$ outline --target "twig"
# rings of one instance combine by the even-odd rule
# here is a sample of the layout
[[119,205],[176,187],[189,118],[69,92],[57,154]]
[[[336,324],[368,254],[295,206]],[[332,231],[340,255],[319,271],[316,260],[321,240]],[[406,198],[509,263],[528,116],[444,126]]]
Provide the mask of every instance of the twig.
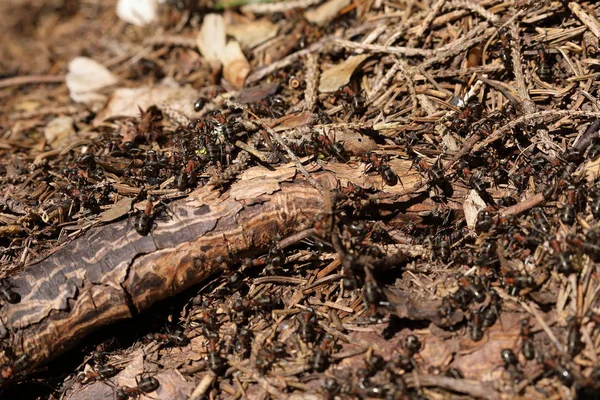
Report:
[[413,113],[418,106],[418,100],[416,91],[413,79],[413,75],[412,70],[409,70],[407,64],[402,60],[398,60],[396,63],[400,71],[405,77],[407,85],[411,99],[412,104],[414,108]]
[[477,14],[478,14],[490,22],[494,24],[498,22],[498,17],[486,9],[482,6],[471,1],[465,0],[453,0],[446,6],[448,7],[458,9],[465,9]]
[[278,70],[286,67],[294,63],[296,60],[309,54],[318,54],[326,45],[332,41],[333,38],[327,37],[322,39],[306,48],[298,51],[287,56],[282,59],[258,69],[248,76],[246,80],[246,85],[253,83]]
[[18,76],[4,79],[0,80],[0,88],[6,88],[4,87],[27,85],[33,84],[56,83],[61,83],[65,81],[65,75],[31,75],[29,76]]
[[200,400],[212,385],[216,379],[216,375],[213,373],[206,373],[203,377],[188,399],[189,400]]
[[305,9],[313,5],[317,4],[321,2],[321,0],[294,0],[290,1],[275,3],[268,3],[264,2],[260,3],[250,3],[245,5],[240,8],[244,13],[265,14],[269,14],[281,12],[296,9]]
[[477,78],[489,86],[497,90],[505,97],[509,100],[513,107],[517,108],[521,102],[521,100],[516,98],[510,92],[504,83],[493,80],[491,80],[481,76]]
[[257,120],[286,152],[296,165],[297,169],[305,176],[310,184],[314,187],[319,190],[323,190],[323,186],[314,178],[310,174],[304,167],[301,162],[295,154],[284,141],[280,135],[271,128],[260,118],[250,110],[246,108],[249,113],[254,116]]
[[544,198],[543,193],[538,193],[533,196],[512,206],[502,209],[500,213],[502,216],[506,216],[517,215],[534,207],[544,202]]
[[585,12],[577,2],[569,2],[568,7],[587,28],[591,32],[600,40],[600,24],[596,18],[589,14]]
[[313,227],[305,230],[301,231],[296,234],[287,237],[279,241],[277,245],[277,249],[284,249],[305,239],[315,234]]
[[175,35],[157,35],[144,40],[144,45],[149,46],[174,46],[190,48],[197,48],[198,45],[196,39],[192,37],[181,36]]
[[479,25],[460,39],[454,41],[447,45],[440,48],[435,51],[435,56],[426,60],[418,66],[425,69],[433,65],[444,61],[449,58],[457,55],[475,45],[482,42],[491,36],[495,31],[495,29],[487,28],[487,24],[485,23]]
[[523,66],[521,60],[521,55],[519,39],[518,23],[513,23],[510,30],[513,43],[510,49],[514,75],[518,93],[521,100],[521,109],[524,114],[531,114],[536,112],[536,108],[535,105],[529,96],[528,90],[523,73]]
[[537,305],[533,302],[526,303],[520,302],[521,306],[528,312],[535,317],[537,321],[540,325],[549,338],[553,343],[559,352],[563,353],[564,351],[563,347],[554,334],[548,325],[545,321],[537,308]]
[[415,35],[412,39],[414,43],[418,43],[424,34],[429,28],[432,22],[441,9],[445,5],[446,0],[438,0],[433,6],[428,14],[423,20],[420,25]]
[[310,111],[314,109],[316,103],[317,97],[317,85],[319,73],[318,64],[318,56],[315,54],[308,54],[306,58],[305,71],[305,83],[306,85],[304,94],[305,104],[305,110]]
[[590,146],[594,139],[598,138],[598,131],[600,127],[600,119],[596,119],[588,126],[581,137],[577,141],[573,146],[574,148],[578,149],[582,153]]
[[358,49],[378,53],[382,53],[400,55],[409,57],[418,56],[426,57],[431,56],[436,52],[434,50],[414,48],[413,47],[393,46],[386,46],[380,45],[359,43],[343,39],[336,39],[333,44],[349,49]]
[[453,156],[451,160],[447,162],[444,166],[444,170],[446,171],[450,170],[455,163],[462,157],[470,153],[473,148],[481,139],[481,135],[477,134],[473,134],[463,145],[461,149]]
[[240,140],[238,140],[233,144],[239,148],[246,151],[264,163],[267,163],[267,156],[260,152],[260,151]]
[[519,125],[527,121],[536,119],[537,118],[543,118],[547,117],[560,118],[565,116],[593,118],[600,118],[600,112],[584,111],[560,110],[547,110],[521,116],[494,132],[480,143],[474,147],[474,151],[477,151],[502,138],[504,134]]
[[[493,386],[493,382],[482,382],[463,379],[458,379],[436,375],[423,375],[419,374],[418,379],[420,386],[432,386],[470,395],[471,396],[491,400],[500,400],[501,398],[500,394]],[[407,379],[407,383],[412,386],[414,386],[416,382],[415,376],[410,376],[410,379]]]

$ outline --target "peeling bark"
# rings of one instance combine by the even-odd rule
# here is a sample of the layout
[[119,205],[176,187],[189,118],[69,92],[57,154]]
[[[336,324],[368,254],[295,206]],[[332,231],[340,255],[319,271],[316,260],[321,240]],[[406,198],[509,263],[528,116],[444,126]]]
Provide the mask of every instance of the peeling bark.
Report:
[[[203,281],[223,269],[223,264],[214,259],[219,255],[233,264],[246,252],[265,250],[273,241],[276,234],[286,236],[310,227],[323,206],[322,194],[303,180],[280,175],[273,177],[260,176],[234,183],[230,190],[220,195],[207,186],[191,194],[189,198],[171,204],[165,218],[157,218],[154,228],[148,236],[139,236],[128,219],[92,229],[45,259],[28,267],[6,281],[22,297],[18,304],[4,304],[0,311],[0,317],[12,336],[7,339],[17,357],[26,353],[32,363],[21,375],[75,346],[81,339],[100,327],[134,316],[158,301],[167,298]],[[11,362],[3,355],[0,364]]]

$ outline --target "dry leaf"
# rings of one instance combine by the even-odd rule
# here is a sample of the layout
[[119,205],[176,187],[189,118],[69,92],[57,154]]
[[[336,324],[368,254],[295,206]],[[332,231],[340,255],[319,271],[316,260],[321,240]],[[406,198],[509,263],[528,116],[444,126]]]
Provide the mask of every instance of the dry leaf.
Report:
[[584,166],[584,169],[586,176],[587,181],[591,183],[599,176],[600,176],[600,157],[599,159],[587,161]]
[[262,19],[235,25],[227,26],[226,31],[227,35],[234,37],[243,47],[252,48],[276,36],[278,29],[277,25],[266,19]]
[[247,104],[257,102],[277,92],[279,88],[279,84],[275,83],[264,83],[259,85],[251,87],[247,87],[242,89],[238,91],[235,97],[235,102],[243,104]]
[[189,116],[194,114],[193,103],[193,99],[198,98],[198,91],[188,86],[181,87],[175,81],[169,80],[164,80],[161,84],[137,88],[136,89],[122,88],[114,91],[109,102],[103,110],[97,116],[95,122],[100,122],[109,118],[119,116],[139,116],[139,108],[146,109],[153,105],[159,105],[164,102],[168,103],[170,108]]
[[103,222],[109,222],[120,218],[127,214],[130,211],[133,200],[131,198],[123,197],[109,209],[105,211],[99,216],[99,220]]
[[116,13],[119,18],[125,22],[139,26],[145,26],[157,20],[157,13],[158,5],[156,0],[119,0],[116,7]]
[[343,129],[336,130],[335,135],[335,141],[342,142],[345,150],[348,154],[360,156],[370,151],[376,150],[378,146],[374,139],[370,137],[354,130],[341,128]]
[[478,213],[482,210],[486,208],[486,204],[483,200],[475,190],[471,190],[469,194],[465,200],[463,208],[467,225],[471,229],[473,229],[477,220]]
[[220,61],[220,57],[226,44],[225,24],[222,16],[218,14],[207,14],[204,18],[202,26],[196,40],[200,53],[204,56],[207,61],[212,63]]
[[67,116],[57,117],[49,122],[44,129],[44,136],[48,144],[54,149],[61,149],[63,148],[76,139],[76,133],[74,127],[74,122],[72,118]]
[[243,85],[246,78],[251,71],[251,67],[237,42],[232,40],[227,43],[220,59],[223,65],[223,76],[228,81],[236,88],[241,88]]
[[98,93],[99,90],[108,86],[116,84],[118,81],[117,77],[101,64],[89,58],[83,57],[75,57],[69,64],[69,71],[66,76],[66,84],[69,90],[70,97],[76,102],[88,104],[105,101],[106,95]]
[[314,120],[314,115],[309,112],[302,112],[304,113],[286,115],[278,119],[273,122],[273,128],[276,132],[279,131],[283,131],[313,124]]
[[319,92],[333,92],[349,82],[352,75],[356,69],[369,55],[357,55],[349,58],[343,62],[323,72],[320,79],[319,88]]
[[321,26],[325,25],[335,18],[342,9],[350,4],[350,0],[331,0],[314,9],[309,10],[304,13],[306,19],[310,22],[317,25]]

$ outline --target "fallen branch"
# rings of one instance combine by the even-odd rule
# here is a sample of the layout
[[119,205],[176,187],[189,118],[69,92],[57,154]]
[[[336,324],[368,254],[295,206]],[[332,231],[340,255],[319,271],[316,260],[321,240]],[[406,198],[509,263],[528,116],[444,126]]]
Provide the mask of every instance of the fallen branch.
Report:
[[[301,232],[310,227],[323,206],[322,194],[304,180],[286,181],[287,178],[260,177],[234,183],[229,191],[220,195],[209,187],[203,187],[189,197],[196,201],[183,200],[170,205],[168,221],[159,221],[148,236],[140,236],[127,220],[92,229],[83,236],[57,251],[50,257],[5,280],[21,298],[20,303],[4,305],[0,310],[0,317],[11,335],[8,341],[17,357],[25,354],[31,362],[22,375],[73,347],[84,337],[102,326],[133,317],[156,302],[174,295],[204,280],[223,269],[233,265],[242,257],[264,251],[274,242],[276,235],[286,236]],[[0,366],[10,361],[3,355]]]

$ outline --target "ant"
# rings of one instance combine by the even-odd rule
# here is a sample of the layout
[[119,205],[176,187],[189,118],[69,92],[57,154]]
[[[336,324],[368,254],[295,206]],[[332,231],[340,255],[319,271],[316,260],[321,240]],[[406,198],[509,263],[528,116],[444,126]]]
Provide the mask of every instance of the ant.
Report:
[[246,358],[250,355],[252,338],[253,338],[253,333],[250,329],[246,328],[241,328],[238,332],[235,343],[234,348],[235,352],[238,353],[241,358]]
[[534,279],[529,275],[522,275],[512,276],[508,275],[508,276],[503,277],[504,284],[510,286],[508,291],[508,295],[515,296],[519,295],[522,289],[531,288],[535,287],[536,283]]
[[31,363],[31,360],[27,354],[23,354],[17,358],[15,358],[11,348],[10,350],[5,350],[5,354],[8,356],[10,352],[10,358],[14,358],[14,360],[15,361],[10,361],[1,366],[0,367],[0,383],[5,380],[9,379],[14,376],[24,371],[28,368]]
[[566,386],[571,386],[575,379],[573,372],[566,366],[566,362],[562,359],[558,361],[548,358],[543,358],[542,362],[546,368],[550,368],[550,371],[555,373],[559,380]]
[[395,366],[402,369],[407,372],[414,370],[415,364],[414,355],[420,351],[422,346],[420,341],[417,336],[413,335],[408,335],[404,341],[404,348],[402,354],[400,354],[395,362]]
[[317,150],[321,150],[325,153],[334,156],[342,162],[346,162],[346,154],[345,149],[342,142],[336,142],[332,141],[329,137],[324,134],[314,132],[311,137],[311,140]]
[[463,111],[462,111],[457,115],[454,118],[451,122],[451,128],[457,132],[462,135],[466,134],[470,127],[473,122],[479,120],[483,112],[483,107],[480,102],[471,100],[466,105]]
[[134,221],[134,227],[137,232],[142,236],[147,236],[152,228],[153,222],[153,211],[154,205],[152,201],[148,200],[145,210],[137,215]]
[[579,354],[583,350],[584,346],[581,337],[580,326],[579,321],[577,317],[570,317],[568,321],[567,346],[567,351],[569,355],[573,357]]
[[162,201],[158,201],[164,206],[162,207],[156,207],[154,202],[154,198],[150,196],[147,201],[146,206],[144,210],[138,213],[134,220],[134,229],[142,236],[147,236],[152,229],[154,221],[156,217],[159,213],[158,209],[161,209],[166,206]]
[[378,318],[377,307],[382,304],[383,295],[379,287],[375,281],[373,277],[368,274],[365,281],[363,292],[363,298],[368,310],[368,312],[371,318]]
[[493,218],[491,213],[486,210],[482,210],[478,213],[477,220],[475,226],[476,232],[481,233],[486,233],[490,231],[494,224]]
[[300,337],[302,341],[306,343],[310,343],[315,340],[317,335],[316,326],[316,319],[314,313],[311,311],[303,311],[298,318],[299,325],[297,330]]
[[221,356],[220,351],[219,340],[218,336],[210,336],[209,339],[209,351],[207,357],[207,364],[210,370],[216,374],[220,374],[224,370],[226,366],[226,360]]
[[503,28],[498,31],[501,40],[502,46],[499,53],[499,57],[501,60],[507,72],[511,72],[513,67],[512,63],[511,46],[511,39],[507,28]]
[[500,315],[501,311],[501,300],[500,296],[496,290],[492,289],[489,292],[490,296],[490,300],[489,304],[481,309],[482,321],[481,320],[482,327],[486,328],[494,325]]
[[144,393],[150,393],[158,389],[160,385],[159,381],[153,377],[141,377],[143,378],[136,377],[136,381],[137,387],[133,387],[123,386],[118,389],[116,393],[117,400],[125,400],[129,398],[135,398],[140,396]]
[[573,269],[571,259],[571,254],[568,252],[562,251],[560,242],[556,239],[552,239],[549,243],[554,252],[554,264],[559,272],[563,274],[567,275],[573,272]]
[[193,106],[195,111],[198,112],[199,112],[203,109],[207,102],[208,101],[207,98],[203,97],[198,97],[194,102]]
[[483,284],[481,278],[476,276],[471,278],[464,276],[460,276],[458,279],[458,284],[460,287],[468,290],[472,292],[473,297],[478,303],[482,303],[486,299],[485,289]]
[[539,63],[537,71],[536,71],[538,76],[542,81],[547,82],[551,82],[553,78],[552,68],[548,58],[547,52],[543,49],[539,49],[538,52],[539,59]]
[[435,258],[439,259],[443,262],[447,262],[451,258],[452,254],[451,246],[447,239],[438,236],[434,238],[432,248]]
[[565,239],[568,244],[572,246],[581,250],[596,262],[600,260],[600,245],[593,231],[589,231],[587,235],[585,241],[573,234],[568,234]]
[[376,154],[369,152],[362,156],[361,161],[367,164],[367,169],[366,167],[365,172],[369,172],[373,168],[379,173],[383,180],[386,185],[391,186],[395,186],[399,182],[401,182],[398,175],[388,166],[386,157],[378,158]]
[[534,359],[535,355],[535,347],[532,338],[532,334],[531,329],[528,318],[524,318],[521,322],[520,335],[522,339],[521,352],[526,359],[530,360]]
[[501,352],[501,356],[504,363],[505,369],[509,372],[510,376],[514,383],[514,384],[518,384],[524,377],[523,373],[518,367],[518,361],[516,356],[512,349],[503,349]]
[[76,380],[81,384],[85,384],[96,381],[100,379],[107,379],[113,377],[119,373],[118,369],[111,365],[101,365],[95,370],[89,370],[78,374]]
[[182,347],[186,346],[190,342],[189,338],[185,335],[183,331],[179,330],[175,330],[175,331],[167,333],[150,333],[145,336],[144,340],[147,342],[155,341],[168,343],[175,346]]
[[318,348],[313,353],[311,359],[311,368],[318,372],[322,372],[326,370],[329,365],[329,361],[328,357],[334,342],[334,337],[330,334],[325,334]]

